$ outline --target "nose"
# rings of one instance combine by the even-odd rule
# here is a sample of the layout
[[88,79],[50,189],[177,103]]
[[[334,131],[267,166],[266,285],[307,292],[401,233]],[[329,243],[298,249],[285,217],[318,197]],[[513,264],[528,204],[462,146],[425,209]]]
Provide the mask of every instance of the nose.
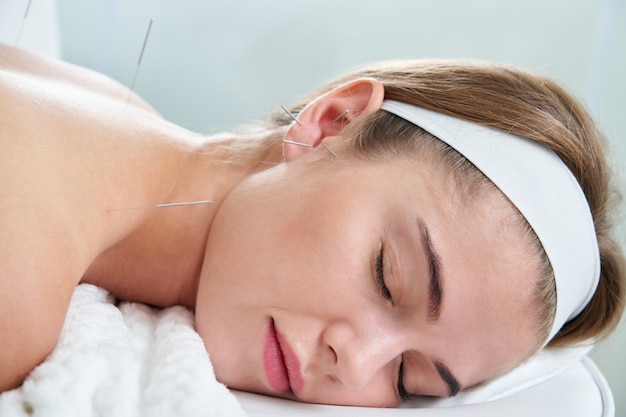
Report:
[[328,373],[340,381],[344,386],[354,389],[363,388],[384,368],[394,361],[398,359],[403,351],[402,338],[400,331],[382,323],[365,323],[359,327],[347,322],[335,322],[328,325],[322,332],[322,343],[327,351]]

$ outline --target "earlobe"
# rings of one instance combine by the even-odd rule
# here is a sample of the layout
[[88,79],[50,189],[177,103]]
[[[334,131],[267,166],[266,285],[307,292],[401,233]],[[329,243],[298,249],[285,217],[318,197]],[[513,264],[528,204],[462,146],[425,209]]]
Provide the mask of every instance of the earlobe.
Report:
[[285,140],[283,144],[283,155],[286,162],[296,159],[311,150],[321,145],[325,137],[337,136],[343,127],[356,117],[372,113],[380,109],[384,96],[384,88],[381,82],[370,78],[360,78],[337,87],[308,104],[298,115],[289,114],[294,118],[294,122],[286,133]]

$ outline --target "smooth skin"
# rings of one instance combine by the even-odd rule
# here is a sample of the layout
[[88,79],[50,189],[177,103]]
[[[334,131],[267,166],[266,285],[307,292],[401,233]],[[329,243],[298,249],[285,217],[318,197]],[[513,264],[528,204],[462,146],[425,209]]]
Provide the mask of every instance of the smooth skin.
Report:
[[[41,58],[3,45],[0,49],[0,252],[0,370],[0,391],[16,387],[31,370],[46,357],[56,343],[74,287],[81,281],[103,286],[118,297],[164,307],[179,304],[194,309],[197,281],[202,265],[208,231],[223,198],[234,184],[255,170],[255,166],[235,167],[218,162],[227,157],[207,143],[211,140],[165,121],[135,95],[127,104],[128,90],[104,76],[66,63]],[[114,211],[154,204],[207,199],[215,201],[212,205],[177,208]]]
[[[404,360],[403,383],[408,394],[450,396],[451,388],[436,368],[443,363],[462,388],[474,386],[514,367],[530,354],[537,342],[533,329],[532,277],[538,277],[538,266],[524,243],[510,203],[497,191],[468,204],[438,163],[406,157],[375,162],[334,159],[319,143],[341,150],[344,138],[334,135],[331,121],[345,108],[371,110],[379,108],[383,91],[379,83],[366,81],[334,92],[311,104],[298,117],[305,128],[293,124],[286,138],[314,146],[300,147],[286,157],[289,162],[243,181],[225,200],[211,230],[198,295],[196,324],[210,352],[218,379],[235,388],[319,403],[374,406],[396,406],[400,400],[397,386],[400,363]],[[260,360],[268,321],[272,320],[296,353],[304,381],[302,392],[275,392],[268,383]],[[428,296],[431,271],[425,231],[440,260],[443,300],[438,320],[428,315]],[[392,300],[384,299],[376,282],[376,259],[382,247],[384,276]]]
[[[0,391],[15,387],[54,348],[74,286],[82,281],[99,285],[121,298],[162,306],[180,304],[196,310],[196,328],[203,337],[219,380],[234,388],[293,398],[293,392],[273,392],[267,381],[262,363],[264,336],[271,318],[297,354],[305,384],[297,400],[334,404],[392,406],[398,403],[397,381],[400,363],[404,361],[404,386],[410,394],[447,395],[451,392],[436,366],[443,363],[463,388],[490,379],[522,362],[535,348],[532,290],[538,268],[512,217],[513,208],[498,191],[470,204],[462,200],[438,163],[404,157],[376,162],[348,160],[342,154],[345,138],[339,136],[340,124],[332,122],[348,108],[344,122],[379,109],[384,93],[381,83],[366,78],[344,85],[308,105],[285,138],[313,145],[310,149],[286,144],[282,154],[271,149],[259,164],[238,165],[221,162],[232,156],[208,139],[166,122],[137,97],[126,103],[128,91],[105,77],[71,65],[38,58],[5,46],[0,49],[0,232],[0,333],[2,337]],[[427,314],[430,262],[427,246],[440,258],[443,299],[437,320]],[[212,199],[212,206],[114,211],[153,204]],[[376,259],[383,248],[385,281],[392,299],[385,299],[375,279]],[[325,144],[338,153],[337,159],[321,146]]]

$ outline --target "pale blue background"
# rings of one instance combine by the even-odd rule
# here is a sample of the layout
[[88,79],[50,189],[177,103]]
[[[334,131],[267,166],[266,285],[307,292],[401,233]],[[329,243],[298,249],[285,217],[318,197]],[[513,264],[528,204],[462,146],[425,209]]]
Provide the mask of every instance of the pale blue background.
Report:
[[[167,118],[194,130],[206,132],[230,128],[263,116],[283,104],[290,102],[335,76],[369,61],[403,57],[480,58],[505,63],[540,72],[557,79],[586,103],[612,141],[617,171],[623,172],[626,161],[626,8],[625,0],[438,0],[256,0],[158,0],[34,0],[19,40],[20,45],[52,54],[60,54],[64,59],[106,73],[127,85],[131,84],[149,20],[153,18],[154,22],[135,87],[136,91],[145,97]],[[618,417],[626,417],[626,324],[624,320],[618,333],[592,354],[613,388]],[[10,43],[16,42],[27,0],[0,0],[0,39]],[[622,226],[621,239],[626,242]]]

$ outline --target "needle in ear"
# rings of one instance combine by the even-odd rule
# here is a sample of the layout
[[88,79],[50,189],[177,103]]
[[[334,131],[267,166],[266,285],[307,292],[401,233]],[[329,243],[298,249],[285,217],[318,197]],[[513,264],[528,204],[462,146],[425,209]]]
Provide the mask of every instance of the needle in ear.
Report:
[[283,139],[283,143],[295,145],[305,147],[312,147],[312,145],[305,143],[299,142]]
[[330,153],[331,153],[332,156],[336,158],[337,156],[335,152],[329,147],[325,144],[322,144],[323,147]]
[[298,120],[296,116],[292,113],[285,107],[281,105],[281,107],[295,122],[299,125],[303,127],[302,123]]
[[[298,146],[307,147],[312,147],[312,145],[310,144],[289,140],[283,138],[283,143],[290,144]],[[296,116],[291,113],[286,107],[281,105],[281,107],[298,125],[303,126]],[[321,144],[332,156],[336,158],[337,156],[335,152],[325,144]],[[337,120],[342,117],[350,111],[346,110],[333,121],[333,122]]]
[[333,123],[336,122],[348,114],[350,111],[351,110],[347,109],[345,111],[340,114],[332,121]]

